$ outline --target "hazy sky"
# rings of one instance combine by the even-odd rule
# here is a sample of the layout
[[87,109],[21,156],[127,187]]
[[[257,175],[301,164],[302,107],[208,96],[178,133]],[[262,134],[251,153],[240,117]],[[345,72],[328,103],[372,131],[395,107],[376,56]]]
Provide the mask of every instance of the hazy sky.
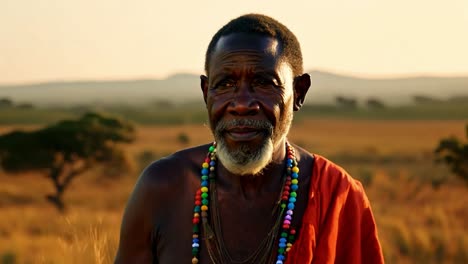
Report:
[[468,0],[307,0],[301,1],[287,0],[239,0],[233,1],[211,0],[186,1],[169,0],[0,0],[0,83],[14,83],[59,80],[100,79],[164,78],[176,72],[202,73],[205,49],[212,35],[229,20],[242,14],[255,12],[270,15],[286,25],[295,33],[302,45],[305,66],[306,70],[325,70],[371,77],[421,74],[454,75],[468,74]]

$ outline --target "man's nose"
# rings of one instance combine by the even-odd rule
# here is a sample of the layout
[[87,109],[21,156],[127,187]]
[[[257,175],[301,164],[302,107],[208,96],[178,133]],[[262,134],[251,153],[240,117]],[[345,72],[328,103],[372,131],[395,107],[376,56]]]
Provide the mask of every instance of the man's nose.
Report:
[[245,82],[241,82],[238,86],[228,107],[228,112],[233,115],[255,115],[260,111],[260,107],[258,101],[250,84]]

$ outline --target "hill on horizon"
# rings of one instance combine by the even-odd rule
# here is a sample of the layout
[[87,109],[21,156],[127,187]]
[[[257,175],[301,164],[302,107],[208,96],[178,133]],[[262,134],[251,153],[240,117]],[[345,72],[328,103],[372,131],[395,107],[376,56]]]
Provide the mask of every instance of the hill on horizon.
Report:
[[[145,79],[109,81],[75,81],[53,82],[13,85],[0,85],[0,98],[8,98],[16,102],[25,102],[41,106],[54,105],[64,106],[90,104],[109,104],[120,103],[132,105],[137,104],[145,104],[157,101],[170,101],[176,103],[192,101],[203,102],[202,95],[199,85],[199,76],[194,74],[176,74],[164,79]],[[336,96],[353,97],[360,101],[372,98],[378,99],[389,105],[401,105],[411,103],[413,96],[420,95],[442,99],[447,99],[452,97],[468,95],[468,77],[415,77],[371,79],[354,77],[319,71],[311,71],[312,85],[306,98],[306,103],[323,104],[333,103]]]

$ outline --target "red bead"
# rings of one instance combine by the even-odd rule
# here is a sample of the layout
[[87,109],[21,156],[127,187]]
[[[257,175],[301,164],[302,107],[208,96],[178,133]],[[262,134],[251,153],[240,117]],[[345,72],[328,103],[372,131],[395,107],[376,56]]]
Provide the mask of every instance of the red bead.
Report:
[[210,163],[210,158],[205,158],[205,162],[207,163]]
[[290,186],[291,184],[291,179],[288,180],[287,179],[285,184],[286,186]]
[[202,204],[200,200],[196,200],[198,201],[195,201],[195,205],[200,206]]
[[285,187],[284,185],[284,191],[289,191],[290,190],[290,186],[286,185]]
[[290,225],[286,224],[285,223],[282,227],[284,228],[282,229],[289,229]]
[[195,200],[201,200],[201,195],[196,195],[195,198]]
[[282,195],[282,200],[284,200],[284,201],[289,199],[289,196],[288,195],[284,195],[283,197]]
[[199,218],[193,218],[192,222],[194,223],[192,224],[198,224],[200,220]]
[[296,230],[295,229],[291,229],[290,232],[291,235],[295,235],[296,234]]
[[196,195],[201,195],[201,189],[198,189],[196,193]]

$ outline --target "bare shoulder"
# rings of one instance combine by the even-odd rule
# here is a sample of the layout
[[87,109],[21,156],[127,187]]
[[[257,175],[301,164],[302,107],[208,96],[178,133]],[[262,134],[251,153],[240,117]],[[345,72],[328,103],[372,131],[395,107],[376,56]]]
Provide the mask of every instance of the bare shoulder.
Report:
[[185,149],[178,151],[169,156],[165,157],[153,162],[144,169],[137,182],[135,189],[144,190],[154,194],[164,194],[163,192],[172,186],[176,185],[180,186],[184,181],[188,180],[186,175],[190,175],[194,170],[198,169],[210,145],[207,144]]
[[[195,182],[196,167],[196,163],[203,161],[204,153],[208,149],[208,145],[204,145],[179,151],[169,156],[156,161],[149,165],[141,174],[127,203],[122,222],[119,247],[116,259],[116,263],[152,263],[152,254],[153,236],[155,232],[155,227],[160,223],[166,221],[170,211],[170,206],[174,206],[178,202],[178,207],[183,208],[184,197],[175,197],[174,190],[187,189]],[[183,195],[188,192],[182,192]]]

